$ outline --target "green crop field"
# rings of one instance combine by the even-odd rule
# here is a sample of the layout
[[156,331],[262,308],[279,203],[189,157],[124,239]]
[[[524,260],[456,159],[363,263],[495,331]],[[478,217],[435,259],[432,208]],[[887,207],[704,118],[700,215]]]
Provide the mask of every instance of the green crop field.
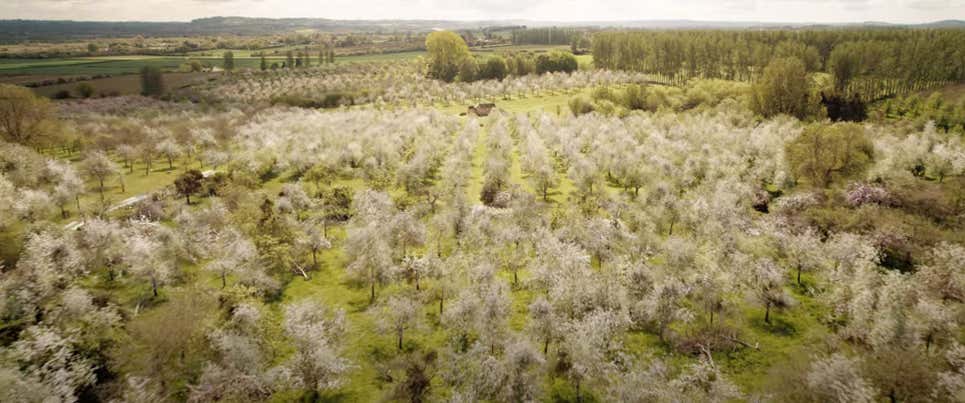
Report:
[[156,57],[152,56],[134,57],[103,57],[59,59],[4,59],[0,64],[0,75],[74,76],[78,75],[121,74],[135,73],[145,66],[155,66],[167,70],[174,70],[190,59],[182,57]]
[[[135,74],[126,74],[109,77],[82,81],[94,87],[95,96],[118,95],[130,95],[140,93],[141,89],[140,75]],[[167,88],[174,90],[203,83],[209,78],[216,77],[221,73],[188,73],[173,72],[164,74],[164,81]],[[37,94],[45,96],[52,97],[62,91],[67,91],[74,97],[78,97],[77,88],[80,82],[72,82],[38,87],[33,89]]]
[[[224,63],[220,53],[218,57],[208,56],[195,57],[187,56],[128,56],[52,59],[0,59],[0,76],[71,76],[107,74],[115,75],[136,73],[145,66],[155,66],[167,71],[176,71],[182,64],[197,60],[203,64],[219,67]],[[425,54],[420,51],[389,53],[338,57],[335,62],[378,62],[414,59]],[[259,69],[261,58],[241,56],[236,54],[235,61],[236,68]],[[284,56],[267,57],[269,63],[280,63],[286,61]],[[317,55],[312,55],[312,65],[317,64]]]

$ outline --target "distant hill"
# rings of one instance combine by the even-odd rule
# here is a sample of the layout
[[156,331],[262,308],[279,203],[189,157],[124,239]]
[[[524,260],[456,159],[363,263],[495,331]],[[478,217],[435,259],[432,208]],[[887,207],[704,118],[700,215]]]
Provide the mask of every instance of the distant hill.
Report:
[[965,21],[961,20],[944,20],[923,24],[916,25],[919,27],[926,28],[965,28]]
[[512,20],[468,21],[427,20],[339,20],[316,18],[291,18],[283,19],[232,17],[212,17],[198,19],[187,22],[105,22],[58,20],[0,20],[0,44],[26,41],[57,41],[112,37],[155,36],[244,35],[259,35],[307,30],[334,32],[424,32],[436,29],[464,30],[495,26],[522,26],[539,27],[552,26],[651,29],[756,29],[846,27],[961,28],[965,28],[965,20],[946,20],[920,24],[898,24],[879,22],[828,24],[800,23],[773,23],[746,21],[649,20],[627,21],[599,21],[565,22]]

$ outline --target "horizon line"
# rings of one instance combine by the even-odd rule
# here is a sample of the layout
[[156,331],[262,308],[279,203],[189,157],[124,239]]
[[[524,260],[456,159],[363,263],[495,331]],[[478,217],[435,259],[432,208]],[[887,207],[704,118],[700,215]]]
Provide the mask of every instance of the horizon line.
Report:
[[473,18],[469,19],[457,18],[398,18],[394,19],[378,18],[340,18],[318,17],[259,17],[235,15],[213,15],[194,18],[189,20],[143,20],[139,19],[119,20],[113,20],[54,18],[0,18],[0,22],[18,21],[31,22],[70,22],[93,23],[182,23],[187,24],[200,20],[221,18],[226,19],[232,18],[247,19],[280,20],[316,20],[358,22],[449,22],[472,23],[518,22],[577,24],[608,24],[654,22],[673,22],[735,24],[797,25],[839,25],[862,24],[915,25],[923,25],[947,22],[965,22],[965,20],[953,18],[923,21],[919,22],[901,22],[882,20],[863,20],[824,22],[814,21],[779,21],[757,20],[727,20],[675,18],[625,19],[603,20],[544,20],[524,18]]

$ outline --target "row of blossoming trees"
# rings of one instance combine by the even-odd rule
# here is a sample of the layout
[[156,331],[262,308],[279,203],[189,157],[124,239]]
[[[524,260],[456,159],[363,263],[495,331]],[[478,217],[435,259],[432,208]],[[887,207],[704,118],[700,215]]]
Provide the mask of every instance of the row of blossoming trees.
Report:
[[488,80],[449,83],[427,78],[418,63],[366,63],[342,65],[335,68],[321,68],[290,71],[248,72],[227,77],[203,91],[212,98],[244,103],[282,101],[287,97],[320,102],[332,94],[339,94],[343,104],[384,104],[423,105],[463,103],[485,100],[491,101],[564,92],[596,86],[650,82],[655,76],[640,73],[600,70],[579,71],[572,73],[552,73],[511,76],[501,80]]
[[[731,101],[689,112],[633,112],[624,117],[497,113],[483,120],[459,118],[428,109],[318,111],[291,107],[218,111],[152,109],[135,113],[72,113],[68,125],[82,133],[85,157],[76,165],[20,145],[3,144],[0,202],[4,231],[25,226],[24,243],[1,276],[0,401],[115,399],[127,401],[252,401],[347,396],[353,399],[530,401],[548,399],[636,401],[761,399],[779,401],[959,400],[965,392],[965,349],[959,343],[965,284],[961,194],[965,152],[961,139],[933,130],[802,122],[786,117],[761,120]],[[205,189],[171,186],[122,209],[76,207],[67,202],[103,193],[125,173],[147,166],[145,177],[191,177]],[[568,81],[635,77],[604,71],[513,79],[559,89]],[[299,88],[286,80],[326,80],[293,72],[258,75],[280,79],[279,88]],[[59,212],[85,215],[82,226],[66,226]],[[413,89],[401,100],[438,101]],[[199,179],[185,170],[194,168],[217,171]],[[242,77],[237,85],[276,85]],[[240,102],[270,99],[269,90]],[[170,174],[155,172],[151,164],[169,165]],[[441,88],[455,91],[475,84],[452,84]],[[821,148],[825,139],[845,150]],[[396,73],[374,71],[368,80]],[[860,141],[839,143],[841,133]]]

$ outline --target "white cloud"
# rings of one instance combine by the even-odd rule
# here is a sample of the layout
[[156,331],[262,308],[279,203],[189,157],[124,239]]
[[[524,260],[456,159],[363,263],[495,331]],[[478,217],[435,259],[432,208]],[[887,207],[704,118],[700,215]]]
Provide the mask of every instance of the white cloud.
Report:
[[0,18],[100,20],[144,20],[155,21],[188,20],[207,16],[232,15],[259,17],[314,17],[344,19],[524,19],[554,21],[644,20],[657,19],[746,20],[776,22],[836,22],[873,20],[897,22],[920,22],[954,18],[965,18],[965,0],[568,0],[250,0],[2,0],[0,4]]

